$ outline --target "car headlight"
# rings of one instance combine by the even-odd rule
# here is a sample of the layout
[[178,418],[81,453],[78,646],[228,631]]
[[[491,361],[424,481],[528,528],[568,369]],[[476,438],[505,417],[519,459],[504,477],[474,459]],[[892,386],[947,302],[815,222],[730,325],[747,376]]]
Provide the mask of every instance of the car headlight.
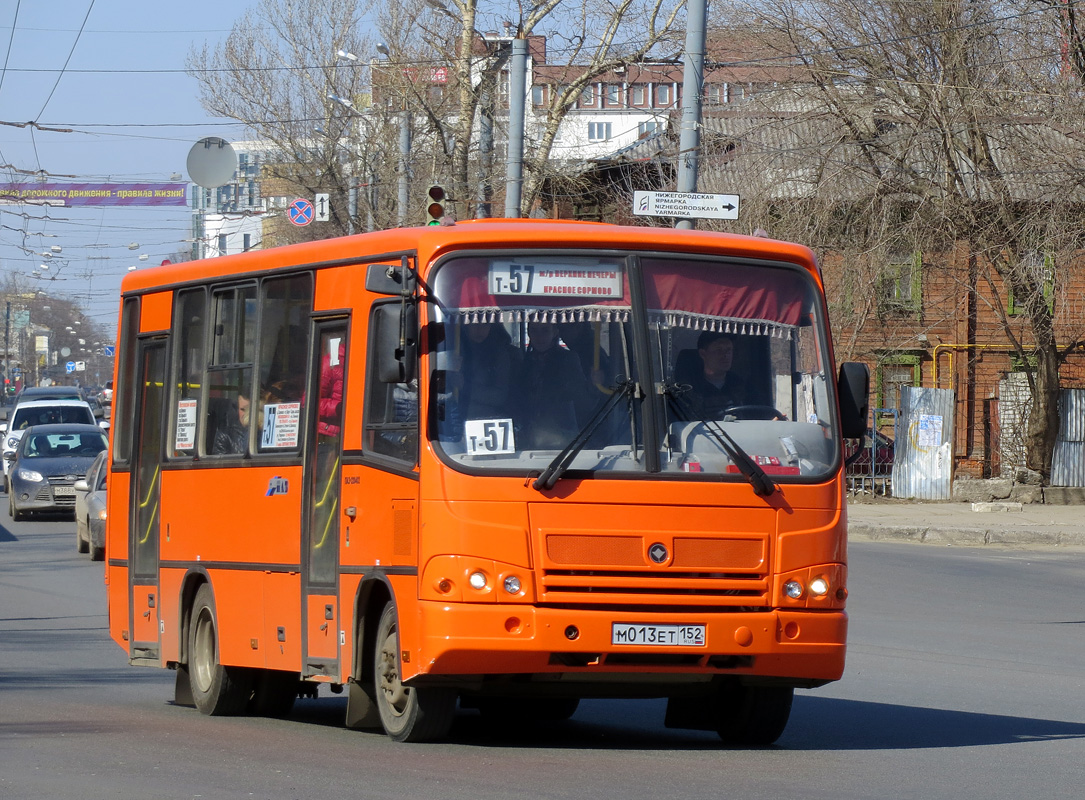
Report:
[[11,449],[15,449],[17,446],[20,438],[12,436],[7,439],[6,444],[7,448]]
[[16,473],[21,480],[32,482],[41,482],[44,480],[42,475],[39,472],[23,468],[19,468]]

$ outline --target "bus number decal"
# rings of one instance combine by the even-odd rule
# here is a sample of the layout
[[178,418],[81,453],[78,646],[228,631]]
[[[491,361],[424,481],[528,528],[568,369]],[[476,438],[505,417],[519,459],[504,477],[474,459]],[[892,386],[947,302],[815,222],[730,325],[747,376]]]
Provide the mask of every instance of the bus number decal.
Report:
[[465,422],[465,441],[468,454],[477,455],[510,454],[515,452],[513,424],[511,419],[494,419],[490,420],[469,420]]

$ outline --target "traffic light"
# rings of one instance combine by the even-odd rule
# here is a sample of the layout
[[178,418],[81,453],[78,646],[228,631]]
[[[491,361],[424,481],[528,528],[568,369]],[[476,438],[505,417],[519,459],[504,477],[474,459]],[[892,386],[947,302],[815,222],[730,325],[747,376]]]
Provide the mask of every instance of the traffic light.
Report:
[[441,219],[445,214],[446,193],[444,188],[439,185],[431,185],[427,192],[427,225],[441,225]]

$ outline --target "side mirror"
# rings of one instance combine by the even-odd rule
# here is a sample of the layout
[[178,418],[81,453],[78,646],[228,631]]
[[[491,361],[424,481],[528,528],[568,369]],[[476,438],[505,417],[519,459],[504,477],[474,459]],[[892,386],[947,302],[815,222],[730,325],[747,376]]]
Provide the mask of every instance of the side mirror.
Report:
[[3,453],[3,458],[5,461],[12,462],[16,459],[16,452],[12,450],[11,451],[7,451]]
[[98,426],[104,430],[108,430],[110,427],[110,423],[107,419],[103,419],[98,422]]
[[74,489],[78,491],[82,491],[84,492],[89,491],[89,486],[84,478],[76,480],[74,484]]
[[869,410],[869,370],[865,364],[854,362],[841,363],[837,385],[837,391],[840,409],[841,434],[843,438],[860,438],[865,435]]
[[413,303],[404,302],[397,304],[389,303],[378,307],[374,316],[378,379],[385,383],[405,383],[411,381],[415,376],[417,357],[417,308]]

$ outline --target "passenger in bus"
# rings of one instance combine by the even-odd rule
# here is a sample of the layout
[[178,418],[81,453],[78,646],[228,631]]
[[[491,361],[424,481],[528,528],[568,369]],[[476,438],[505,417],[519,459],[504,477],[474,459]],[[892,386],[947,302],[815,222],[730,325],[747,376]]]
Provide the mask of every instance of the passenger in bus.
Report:
[[211,451],[214,455],[242,454],[246,452],[248,441],[248,430],[250,423],[251,399],[244,394],[239,392],[236,404],[236,415],[229,415],[223,424],[216,430]]
[[578,356],[571,350],[559,343],[557,324],[531,321],[528,326],[529,346],[525,354],[519,383],[521,416],[516,420],[518,443],[523,439],[523,447],[538,449],[559,449],[564,447],[576,434],[590,412],[590,388]]
[[682,365],[676,365],[675,378],[677,383],[689,385],[690,390],[682,395],[690,407],[695,419],[721,419],[726,409],[745,403],[740,378],[731,371],[733,361],[735,341],[733,336],[717,331],[703,331],[697,340],[697,353],[700,363],[687,374],[680,374]]
[[328,442],[335,441],[339,435],[341,424],[341,407],[343,396],[345,345],[344,339],[339,339],[335,353],[330,350],[323,355],[321,367],[318,403],[317,435],[319,440]]
[[460,369],[449,373],[447,387],[452,391],[457,421],[506,418],[511,415],[510,400],[518,353],[511,343],[511,337],[503,325],[492,323],[476,323],[463,325],[463,335],[460,342]]

